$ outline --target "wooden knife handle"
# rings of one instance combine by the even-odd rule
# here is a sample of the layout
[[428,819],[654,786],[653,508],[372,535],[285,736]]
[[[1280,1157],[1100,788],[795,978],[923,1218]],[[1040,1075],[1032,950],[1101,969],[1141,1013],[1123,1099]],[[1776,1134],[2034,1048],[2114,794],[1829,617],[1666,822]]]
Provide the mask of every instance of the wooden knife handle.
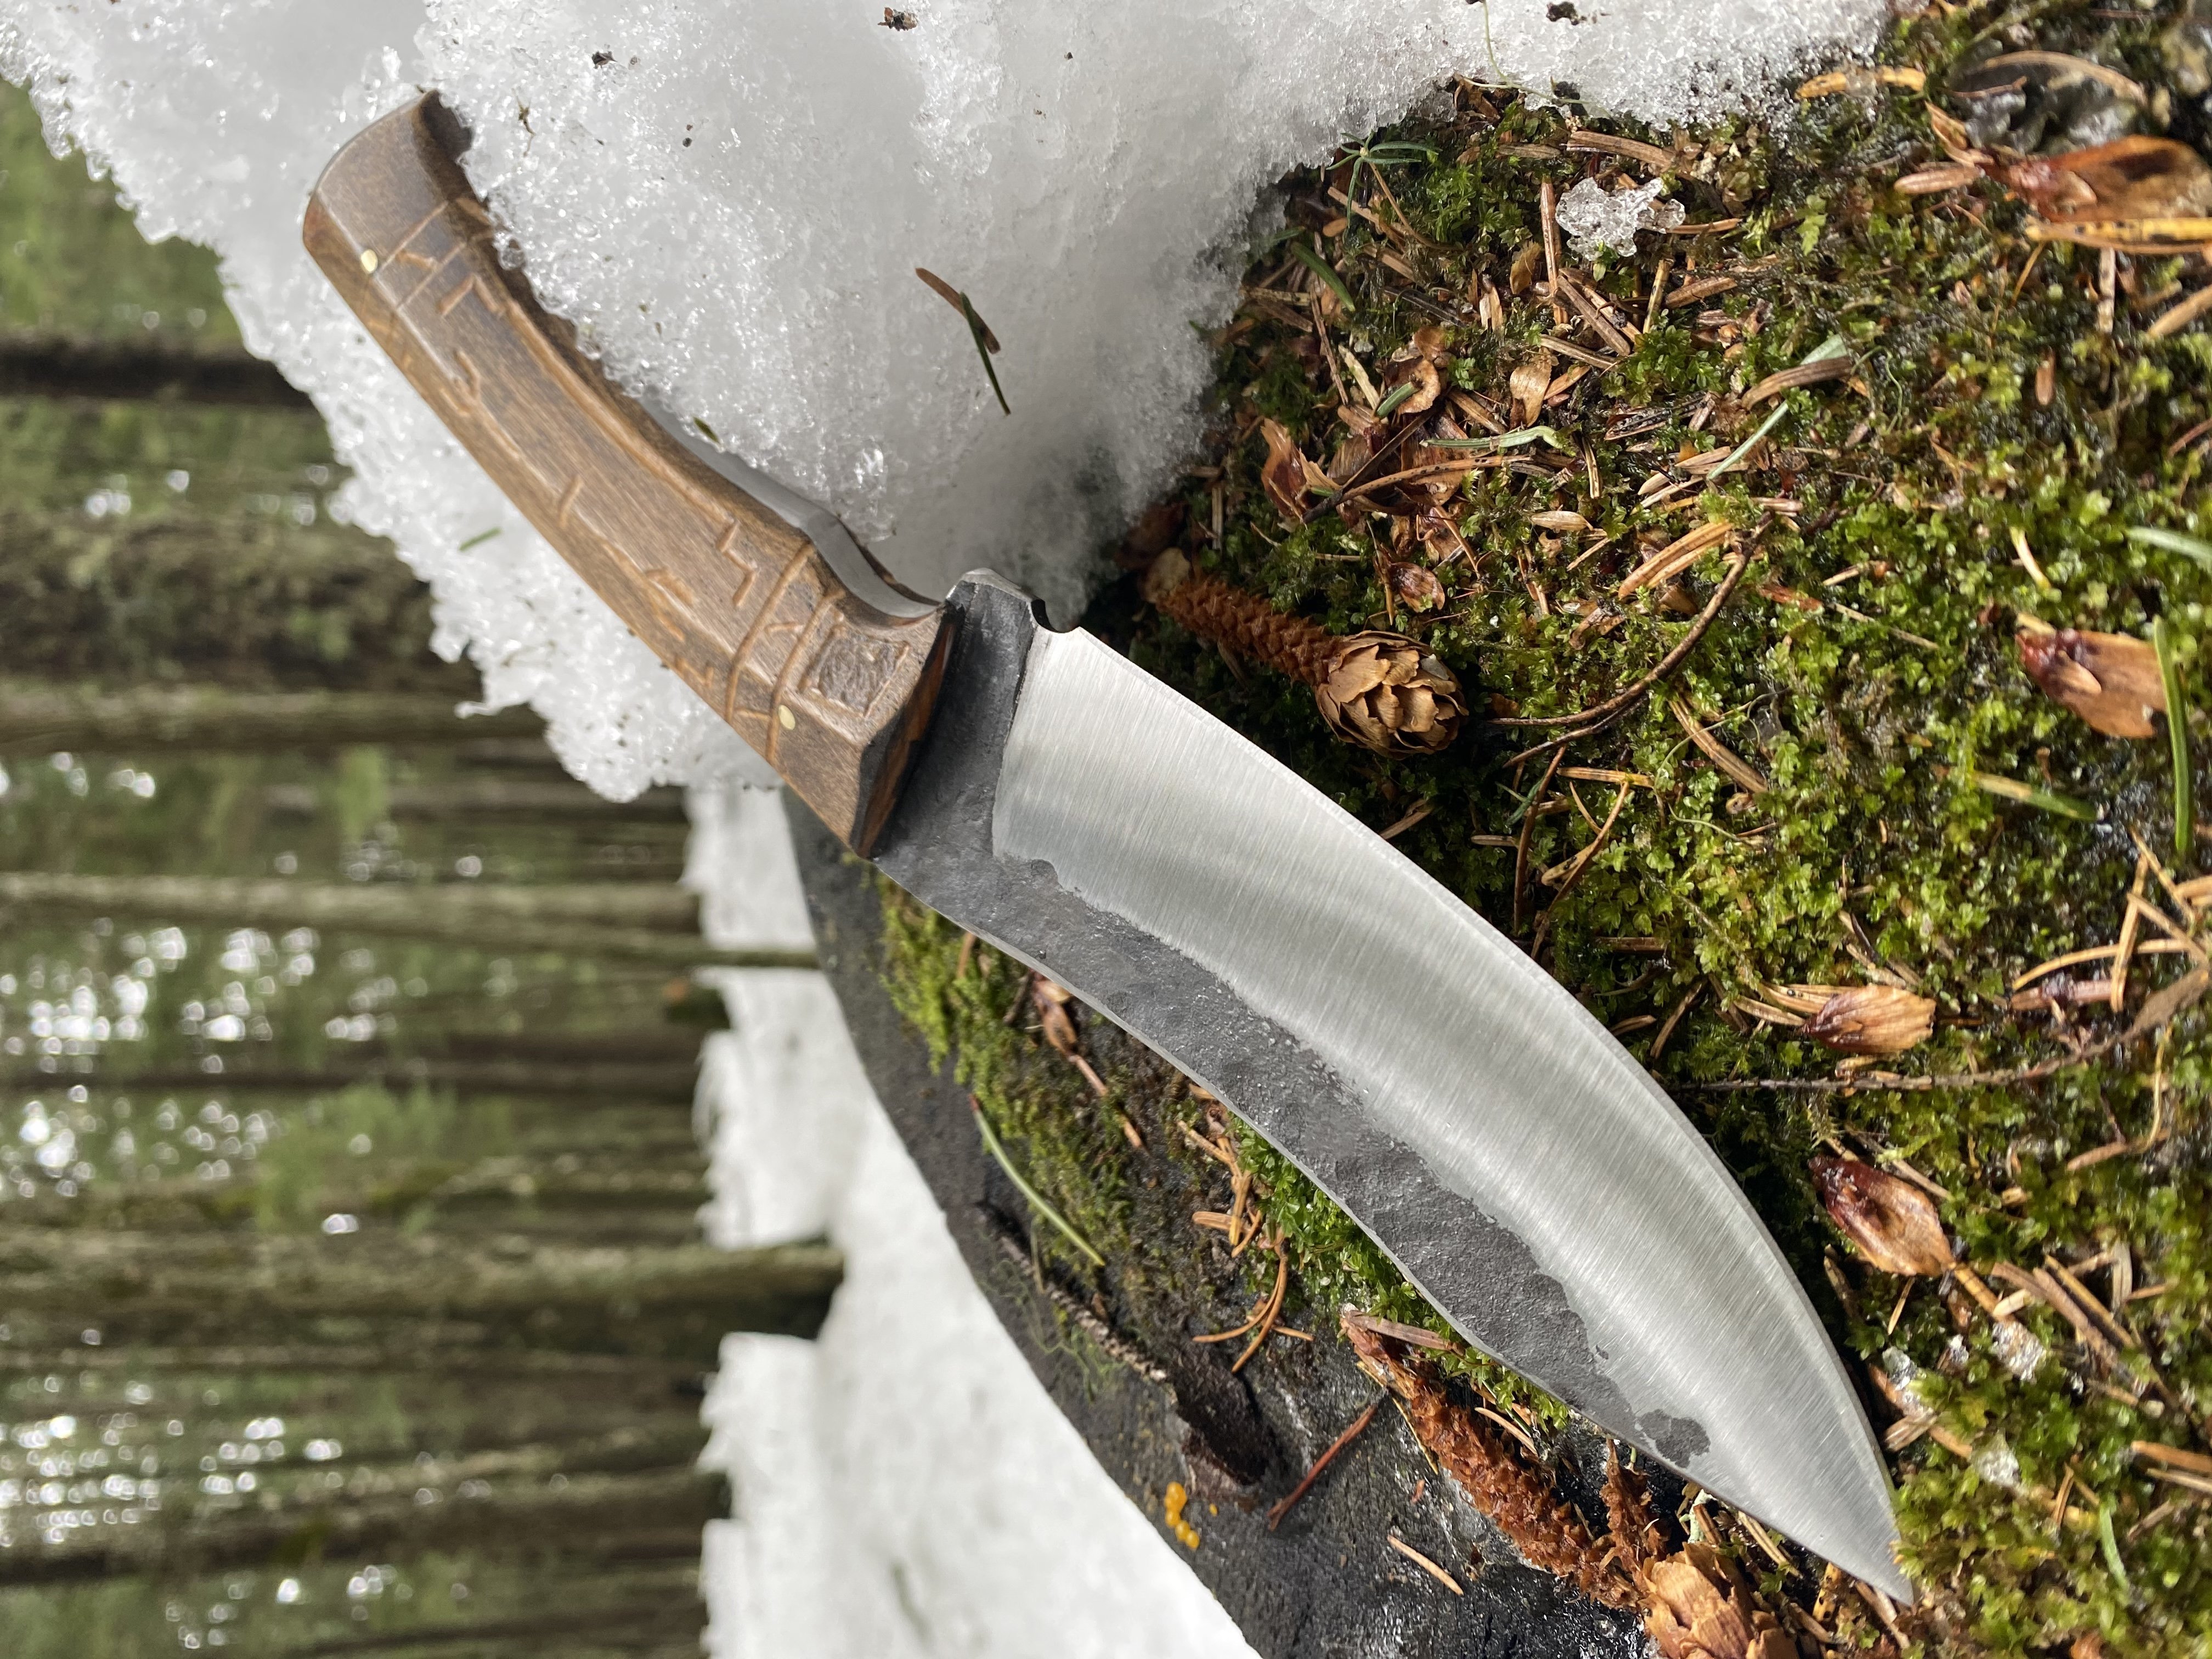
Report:
[[911,746],[927,724],[951,630],[941,606],[917,615],[892,615],[855,595],[805,536],[687,451],[575,348],[569,327],[541,310],[521,273],[501,267],[489,214],[455,161],[466,136],[434,94],[381,119],[351,140],[328,166],[312,196],[303,227],[306,246],[374,337],[511,501],[644,641],[741,734],[848,846],[866,854],[890,812]]

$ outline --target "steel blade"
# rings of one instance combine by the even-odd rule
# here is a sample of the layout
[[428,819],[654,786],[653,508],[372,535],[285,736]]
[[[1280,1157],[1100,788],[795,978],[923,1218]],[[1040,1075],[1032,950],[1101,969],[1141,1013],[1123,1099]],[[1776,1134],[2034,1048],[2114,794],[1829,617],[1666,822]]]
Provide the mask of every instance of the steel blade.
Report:
[[1471,1343],[1552,1391],[1593,1421],[1895,1597],[1911,1593],[1890,1553],[1896,1534],[1884,1463],[1846,1375],[1801,1286],[1726,1170],[1667,1096],[1587,1011],[1515,946],[1386,842],[1263,752],[1089,635],[1044,629],[1027,594],[986,574],[955,591],[959,635],[937,717],[877,862],[921,901],[1058,981],[1214,1091],[1343,1205]]

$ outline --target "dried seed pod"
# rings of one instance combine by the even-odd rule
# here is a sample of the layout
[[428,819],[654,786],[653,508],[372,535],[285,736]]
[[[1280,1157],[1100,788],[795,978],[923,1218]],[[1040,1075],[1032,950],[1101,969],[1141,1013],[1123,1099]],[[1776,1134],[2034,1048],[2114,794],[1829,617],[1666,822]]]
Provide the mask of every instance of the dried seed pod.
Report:
[[2154,735],[2150,714],[2166,712],[2166,694],[2154,647],[2133,636],[2066,629],[2055,629],[2025,617],[2015,640],[2027,672],[2048,696],[2080,716],[2098,732],[2136,739]]
[[1418,612],[1435,610],[1444,603],[1447,593],[1434,573],[1417,563],[1401,562],[1393,564],[1389,568],[1388,579],[1391,592],[1399,601]]
[[1456,678],[1436,658],[1404,635],[1370,630],[1345,639],[1327,662],[1325,673],[1314,688],[1323,720],[1342,738],[1384,754],[1436,753],[1450,744],[1465,716],[1465,706]]
[[1342,641],[1316,623],[1276,610],[1260,596],[1242,590],[1193,567],[1179,550],[1170,549],[1146,572],[1140,587],[1145,599],[1189,631],[1311,686],[1327,675],[1328,661]]
[[1933,1000],[1892,986],[1858,986],[1837,991],[1808,1018],[1799,1031],[1834,1049],[1846,1054],[1893,1055],[1917,1046],[1931,1034],[1936,1006]]
[[1650,1567],[1642,1577],[1648,1601],[1645,1626],[1663,1659],[1796,1659],[1796,1646],[1771,1613],[1758,1605],[1733,1565],[1709,1545],[1692,1542],[1676,1554]]
[[1270,418],[1262,421],[1260,430],[1269,451],[1260,474],[1265,491],[1285,517],[1295,523],[1303,515],[1305,485],[1304,459],[1287,428]]
[[1934,1202],[1927,1194],[1903,1179],[1856,1159],[1820,1157],[1812,1160],[1814,1182],[1832,1219],[1875,1268],[1899,1276],[1936,1276],[1951,1270],[1955,1260]]

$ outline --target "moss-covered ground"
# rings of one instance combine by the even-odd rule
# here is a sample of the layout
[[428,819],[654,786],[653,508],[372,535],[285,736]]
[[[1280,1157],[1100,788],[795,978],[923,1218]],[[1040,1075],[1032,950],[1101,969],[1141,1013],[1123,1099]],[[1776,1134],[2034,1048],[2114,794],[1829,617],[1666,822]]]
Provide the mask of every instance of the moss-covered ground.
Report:
[[[2193,1006],[2134,1042],[2104,1047],[2190,966],[2184,949],[2135,959],[2115,1000],[2107,958],[2016,987],[2050,957],[2119,939],[2134,884],[2186,935],[2199,915],[2169,892],[2212,865],[2212,765],[2179,798],[2166,724],[2142,740],[2100,735],[2027,677],[2014,638],[2022,619],[2147,638],[2162,619],[2188,707],[2172,711],[2201,752],[2211,699],[2199,666],[2212,599],[2212,501],[2205,494],[2212,325],[2152,326],[2206,281],[2205,259],[2030,240],[2030,205],[1996,177],[1905,195],[1899,178],[1946,164],[1944,117],[1979,117],[1982,143],[2057,150],[2129,129],[2203,144],[2185,27],[2164,13],[1942,7],[1893,26],[1879,61],[1919,72],[1806,100],[1778,117],[1676,135],[1597,120],[1587,131],[1657,148],[1650,156],[1588,147],[1580,112],[1507,88],[1458,87],[1445,108],[1288,182],[1285,234],[1256,253],[1243,309],[1220,334],[1214,436],[1125,564],[1173,539],[1198,566],[1340,633],[1388,625],[1419,637],[1468,684],[1475,719],[1443,756],[1387,759],[1334,741],[1303,687],[1191,637],[1120,586],[1099,602],[1091,625],[1382,831],[1433,875],[1524,943],[1667,1083],[1765,1217],[1837,1338],[1933,1421],[1892,1435],[1906,1565],[1928,1593],[1904,1631],[1927,1650],[2153,1655],[2212,1644],[2212,1481],[2136,1446],[2212,1449],[2212,1250],[2206,1239],[2212,1047]],[[894,956],[906,1011],[962,1055],[1013,1158],[1111,1262],[1133,1249],[1111,1115],[1037,1036],[1014,966],[975,946],[957,981],[957,933],[894,908]],[[1261,484],[1267,420],[1329,468],[1357,407],[1425,328],[1459,430],[1549,428],[1431,495],[1415,485],[1297,524]],[[1951,1280],[1892,1279],[1856,1256],[1820,1208],[1807,1167],[1823,1149],[1911,1171],[1984,1282],[2066,1265],[2120,1335],[2102,1352],[2034,1295],[2010,1298],[2048,1357],[2024,1378],[1999,1358],[1993,1320]],[[1304,1306],[1343,1304],[1444,1328],[1350,1222],[1253,1136],[1243,1136],[1262,1213],[1284,1228]],[[1662,174],[1692,234],[1644,234],[1635,255],[1559,253],[1628,338],[1625,355],[1547,300],[1540,198],[1591,177],[1614,189]],[[1958,94],[1967,67],[2007,50],[2079,54],[2140,86],[2088,137],[2005,126],[1998,106]],[[1789,986],[1907,987],[1936,1000],[1936,1031],[1906,1053],[1844,1061],[1791,1026]],[[1596,707],[1647,673],[1712,599],[1733,546],[1749,568],[1687,659],[1617,723],[1554,751],[1519,757],[1558,730],[1497,723]],[[1649,553],[1716,520],[1735,532],[1674,585],[1619,591]],[[1849,349],[1850,374],[1747,404],[1746,393],[1833,339]],[[1470,1358],[1465,1374],[1540,1422],[1559,1409]],[[2034,1066],[2096,1050],[2027,1085],[1898,1085]],[[1548,348],[1540,419],[1514,403]],[[1780,410],[1762,445],[1716,468]],[[1877,1427],[1900,1413],[1870,1386]]]

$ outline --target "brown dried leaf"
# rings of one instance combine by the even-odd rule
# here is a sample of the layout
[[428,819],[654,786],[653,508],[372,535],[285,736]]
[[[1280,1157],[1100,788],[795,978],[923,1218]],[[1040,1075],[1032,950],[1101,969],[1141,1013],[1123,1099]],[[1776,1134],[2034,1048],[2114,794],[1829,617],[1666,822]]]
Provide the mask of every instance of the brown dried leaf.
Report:
[[1537,272],[1543,264],[1543,250],[1540,243],[1532,242],[1524,246],[1516,253],[1510,268],[1508,281],[1509,291],[1516,295],[1528,292],[1535,283]]
[[1401,360],[1416,356],[1433,365],[1440,363],[1449,356],[1446,331],[1439,325],[1431,324],[1415,331],[1406,346],[1398,355]]
[[1847,988],[1836,993],[1807,1019],[1801,1031],[1832,1048],[1848,1054],[1891,1055],[1908,1051],[1931,1035],[1936,1006],[1934,1000],[1896,987],[1875,985]]
[[1553,357],[1546,351],[1515,367],[1510,377],[1509,386],[1516,426],[1525,427],[1539,424],[1545,397],[1552,383]]
[[1530,522],[1535,526],[1557,532],[1571,533],[1586,531],[1591,527],[1589,521],[1579,512],[1564,509],[1554,509],[1531,514]]
[[1423,414],[1434,406],[1442,392],[1442,380],[1435,362],[1425,356],[1418,356],[1393,367],[1385,376],[1385,398],[1401,386],[1411,386],[1412,391],[1389,411],[1394,417]]
[[1365,434],[1355,431],[1348,434],[1338,445],[1331,458],[1326,475],[1340,487],[1350,480],[1373,458],[1373,444]]
[[1973,145],[1965,123],[1931,104],[1926,107],[1931,131],[1955,161],[1985,162],[1990,158]]
[[1950,1270],[1955,1260],[1932,1198],[1913,1184],[1859,1160],[1823,1156],[1812,1160],[1814,1182],[1832,1219],[1875,1268],[1899,1276],[1937,1276]]
[[2172,140],[2133,135],[2107,143],[2057,155],[2029,157],[2005,169],[2002,177],[2045,218],[2060,223],[2081,220],[2148,219],[2198,216],[2212,214],[2212,169],[2191,146]]
[[2032,618],[2023,617],[2016,641],[2025,669],[2045,695],[2080,716],[2097,732],[2117,737],[2142,739],[2155,732],[2149,714],[2166,712],[2166,695],[2154,648],[2150,643],[2132,636],[2069,629],[2054,630]]
[[1269,451],[1261,473],[1263,489],[1285,518],[1294,522],[1303,516],[1306,480],[1304,458],[1289,431],[1273,419],[1264,419],[1260,428]]
[[1389,580],[1391,591],[1399,601],[1417,611],[1427,611],[1441,606],[1446,599],[1445,590],[1437,577],[1425,567],[1413,563],[1395,563],[1389,568]]

